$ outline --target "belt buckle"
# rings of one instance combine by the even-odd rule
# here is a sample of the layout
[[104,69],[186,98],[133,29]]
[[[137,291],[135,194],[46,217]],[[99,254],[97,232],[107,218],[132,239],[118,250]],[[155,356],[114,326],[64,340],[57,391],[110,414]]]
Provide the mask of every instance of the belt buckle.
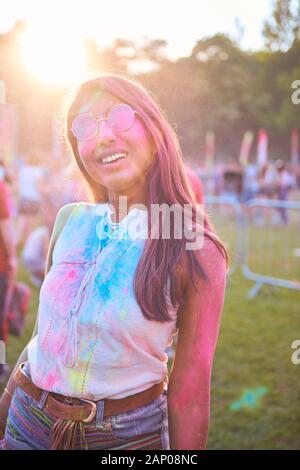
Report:
[[15,373],[13,378],[14,378],[15,383],[16,381],[16,379],[18,371],[19,371],[23,374],[21,375],[25,375],[27,377],[25,373],[23,371],[23,366],[24,366],[26,362],[21,362],[23,363],[20,363],[18,368]]
[[81,398],[82,401],[88,403],[92,405],[92,409],[89,416],[85,419],[82,420],[82,422],[86,423],[90,423],[95,418],[97,410],[97,406],[94,402]]

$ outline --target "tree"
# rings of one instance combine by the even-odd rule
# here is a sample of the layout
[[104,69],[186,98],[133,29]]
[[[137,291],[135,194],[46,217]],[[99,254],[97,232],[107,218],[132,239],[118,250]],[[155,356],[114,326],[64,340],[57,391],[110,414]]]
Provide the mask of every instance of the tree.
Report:
[[274,0],[273,9],[271,19],[264,22],[264,25],[262,33],[265,39],[265,44],[268,49],[274,51],[280,50],[285,51],[289,49],[295,41],[300,40],[300,0]]

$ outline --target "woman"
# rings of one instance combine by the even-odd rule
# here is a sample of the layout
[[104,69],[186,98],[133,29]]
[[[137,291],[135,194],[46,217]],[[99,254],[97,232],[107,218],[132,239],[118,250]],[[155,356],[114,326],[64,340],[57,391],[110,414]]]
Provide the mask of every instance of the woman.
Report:
[[[76,203],[65,206],[59,211],[51,239],[45,279],[40,294],[38,327],[18,363],[26,362],[9,381],[1,400],[2,424],[8,416],[3,448],[50,449],[65,448],[112,449],[204,449],[207,442],[210,405],[210,383],[213,358],[218,335],[226,280],[226,251],[205,218],[203,225],[198,221],[202,214],[196,202],[184,168],[177,138],[154,99],[139,83],[122,76],[104,75],[82,85],[68,112],[68,138],[78,165],[91,191],[93,203]],[[151,217],[156,204],[182,209],[187,206],[193,209],[179,221],[171,218],[169,235],[164,233],[169,214]],[[166,350],[177,331],[178,337],[175,359],[169,381]],[[196,246],[186,242],[196,227]],[[187,219],[189,231],[182,226]],[[203,246],[197,249],[199,239]],[[179,237],[178,228],[184,229]]]

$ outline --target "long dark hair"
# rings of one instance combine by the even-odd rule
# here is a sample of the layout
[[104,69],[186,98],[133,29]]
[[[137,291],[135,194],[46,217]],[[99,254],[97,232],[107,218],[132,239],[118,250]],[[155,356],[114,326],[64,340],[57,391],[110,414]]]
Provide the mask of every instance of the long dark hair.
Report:
[[[196,213],[199,209],[184,166],[180,146],[176,135],[159,106],[154,96],[137,81],[124,75],[104,74],[97,78],[83,83],[69,109],[67,119],[67,136],[79,168],[88,185],[93,203],[109,202],[106,188],[94,181],[85,169],[78,152],[76,140],[71,131],[72,118],[79,112],[81,106],[87,98],[94,96],[99,91],[109,93],[129,105],[138,112],[155,144],[156,152],[155,158],[146,178],[147,190],[147,203],[148,215],[152,204],[166,204],[170,207],[174,204],[180,205],[183,209],[186,204],[192,207],[192,220],[196,222]],[[135,295],[145,318],[162,322],[170,321],[171,317],[168,310],[166,292],[169,287],[170,299],[174,307],[184,301],[184,292],[176,275],[175,270],[184,255],[185,243],[189,241],[183,236],[179,239],[172,238],[166,239],[160,236],[156,240],[149,237],[146,241],[143,253],[139,261],[134,278],[134,287]],[[228,257],[225,247],[216,234],[205,213],[202,231],[203,235],[213,240],[221,251],[228,262]],[[193,250],[187,250],[188,259],[194,285],[196,272],[205,279],[206,275]],[[148,227],[149,231],[151,222],[149,217]]]

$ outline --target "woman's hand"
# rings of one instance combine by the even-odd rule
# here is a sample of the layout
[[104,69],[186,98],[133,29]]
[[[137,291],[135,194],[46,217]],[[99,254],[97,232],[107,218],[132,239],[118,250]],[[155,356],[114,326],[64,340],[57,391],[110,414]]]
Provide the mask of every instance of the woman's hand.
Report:
[[191,276],[185,265],[186,278],[185,303],[178,313],[178,326],[179,330],[175,356],[168,387],[168,410],[170,445],[170,449],[198,450],[206,448],[207,443],[210,415],[210,388],[213,359],[218,336],[226,283],[226,262],[220,250],[212,240],[205,238],[204,247],[195,252],[209,280],[204,280],[197,274],[195,283],[199,292],[196,291],[192,283]]

